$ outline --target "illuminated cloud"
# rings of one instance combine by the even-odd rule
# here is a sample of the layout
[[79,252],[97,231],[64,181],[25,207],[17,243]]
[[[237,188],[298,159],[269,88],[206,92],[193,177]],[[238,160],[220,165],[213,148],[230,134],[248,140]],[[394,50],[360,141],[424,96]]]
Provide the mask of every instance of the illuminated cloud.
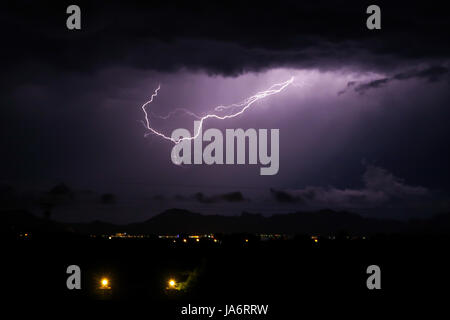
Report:
[[371,165],[368,165],[362,179],[364,187],[360,189],[341,189],[333,187],[315,187],[311,186],[296,190],[279,190],[271,189],[271,193],[276,200],[280,202],[291,203],[298,203],[320,208],[366,208],[379,207],[387,204],[391,201],[401,200],[406,201],[410,200],[414,198],[426,196],[430,194],[429,190],[420,186],[411,186],[407,184],[401,179],[395,176],[382,168]]

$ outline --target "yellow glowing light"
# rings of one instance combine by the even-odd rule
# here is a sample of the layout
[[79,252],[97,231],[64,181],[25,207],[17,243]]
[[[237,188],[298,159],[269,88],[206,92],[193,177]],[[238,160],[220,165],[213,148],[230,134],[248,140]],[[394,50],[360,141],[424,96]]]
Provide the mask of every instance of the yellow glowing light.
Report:
[[187,239],[183,239],[183,242],[186,243],[187,241]]
[[248,242],[248,239],[245,239],[245,242]]
[[197,238],[196,241],[199,242],[201,240]]
[[318,241],[318,239],[314,239],[314,242],[317,243]]
[[108,286],[109,281],[107,280],[109,279],[103,278],[101,281],[101,285],[104,287]]
[[173,286],[174,288],[176,283],[175,280],[172,279],[170,280],[169,281],[169,286],[173,288]]

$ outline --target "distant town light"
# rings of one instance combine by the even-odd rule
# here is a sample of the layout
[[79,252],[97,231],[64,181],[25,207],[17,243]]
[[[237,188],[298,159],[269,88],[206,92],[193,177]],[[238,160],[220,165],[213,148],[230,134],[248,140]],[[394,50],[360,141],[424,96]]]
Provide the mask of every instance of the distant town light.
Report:
[[102,278],[100,281],[100,289],[106,290],[104,289],[111,289],[111,287],[109,285],[109,279],[106,278]]
[[174,288],[176,284],[175,280],[174,279],[170,279],[168,283],[169,283],[169,287]]

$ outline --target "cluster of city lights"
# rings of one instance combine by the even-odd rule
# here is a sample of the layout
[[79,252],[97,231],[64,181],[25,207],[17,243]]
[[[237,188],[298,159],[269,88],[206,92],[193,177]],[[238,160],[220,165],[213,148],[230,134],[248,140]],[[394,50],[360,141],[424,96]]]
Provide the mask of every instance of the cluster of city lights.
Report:
[[[161,235],[157,237],[160,239],[169,239],[175,242],[180,241],[184,243],[192,242],[197,243],[201,241],[201,239],[218,242],[218,239],[212,234],[207,234],[203,235],[187,235],[183,236],[177,235]],[[170,292],[174,292],[181,291],[185,290],[188,282],[177,281],[174,277],[169,277],[166,281],[165,291]],[[111,282],[109,278],[104,276],[100,278],[98,285],[98,289],[103,290],[104,294],[108,292],[112,289]],[[289,237],[283,234],[258,234],[260,241],[288,239]],[[309,237],[313,243],[319,246],[320,240],[335,240],[336,236],[328,235],[330,236],[323,236],[313,235]],[[357,240],[361,239],[364,240],[367,238],[364,236],[361,237],[357,236],[346,236],[346,240]],[[242,238],[241,241],[245,244],[249,243],[251,239],[247,238]],[[129,238],[124,234],[115,234],[119,237],[124,238]]]

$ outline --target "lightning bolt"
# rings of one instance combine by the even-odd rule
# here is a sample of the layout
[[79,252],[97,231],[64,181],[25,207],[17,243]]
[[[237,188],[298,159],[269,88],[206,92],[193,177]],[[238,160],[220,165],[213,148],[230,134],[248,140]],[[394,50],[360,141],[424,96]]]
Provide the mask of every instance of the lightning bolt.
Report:
[[166,120],[170,118],[173,115],[180,112],[184,113],[198,119],[202,118],[201,117],[190,111],[186,109],[182,108],[178,108],[170,112],[165,116],[156,115],[155,113],[151,112],[152,116],[156,117],[160,119]]
[[[194,117],[199,120],[199,126],[193,136],[189,137],[183,137],[178,139],[174,139],[151,127],[148,113],[146,107],[153,102],[155,96],[156,98],[161,87],[159,84],[158,87],[154,92],[149,100],[142,105],[142,109],[144,113],[145,118],[142,122],[144,126],[149,132],[144,135],[154,134],[166,140],[168,140],[176,144],[184,140],[193,140],[197,138],[201,132],[204,121],[211,118],[222,120],[224,120],[236,117],[242,114],[256,102],[267,97],[280,93],[286,88],[293,83],[295,77],[291,77],[290,79],[284,82],[274,84],[267,90],[259,92],[252,96],[245,99],[241,102],[225,106],[221,105],[214,108],[212,112],[203,116],[199,116],[188,110],[180,108],[176,109],[165,116],[158,116],[151,112],[152,115],[164,120],[168,119],[177,112],[182,112]],[[213,112],[219,112],[227,110],[233,110],[237,108],[240,110],[224,115],[219,115]]]

